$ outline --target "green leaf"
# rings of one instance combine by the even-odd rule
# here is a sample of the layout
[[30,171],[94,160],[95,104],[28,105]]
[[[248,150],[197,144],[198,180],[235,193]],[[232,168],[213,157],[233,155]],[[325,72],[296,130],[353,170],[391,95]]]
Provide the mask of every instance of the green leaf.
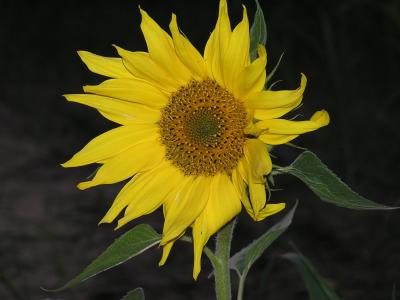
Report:
[[277,223],[273,226],[265,233],[246,247],[231,257],[230,262],[230,268],[235,270],[239,275],[245,277],[253,264],[272,243],[289,227],[292,221],[293,216],[297,206],[297,201],[293,208]]
[[304,151],[290,166],[283,168],[279,168],[278,171],[291,174],[295,176],[305,183],[320,199],[338,206],[352,209],[365,210],[375,210],[395,209],[399,207],[390,207],[374,202],[363,197],[353,191],[331,171],[321,161],[316,155],[309,151]]
[[309,260],[299,253],[293,253],[288,253],[283,255],[282,257],[294,263],[301,275],[308,291],[311,300],[341,300],[329,286],[324,278],[318,273]]
[[142,288],[137,288],[127,293],[121,300],[145,300],[145,297],[144,292]]
[[109,247],[78,275],[63,286],[55,290],[48,290],[55,292],[61,291],[76,285],[100,273],[118,265],[138,255],[159,243],[162,237],[150,226],[146,224],[140,224],[127,232],[113,242]]
[[250,30],[250,54],[251,60],[254,60],[257,56],[257,49],[259,44],[265,45],[267,40],[267,33],[266,24],[263,12],[258,0],[255,0],[256,4],[256,10],[253,23]]
[[278,62],[275,65],[271,72],[267,75],[265,83],[265,87],[267,90],[271,90],[272,88],[277,82],[275,82],[270,85],[268,85],[269,82],[272,78],[276,72],[278,68],[280,65],[282,59],[284,55],[284,53],[282,53],[279,58]]

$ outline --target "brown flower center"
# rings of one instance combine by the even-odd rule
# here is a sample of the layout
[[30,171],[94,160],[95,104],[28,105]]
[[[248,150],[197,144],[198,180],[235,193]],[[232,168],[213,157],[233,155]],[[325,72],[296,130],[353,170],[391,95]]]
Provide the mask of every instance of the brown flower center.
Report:
[[166,145],[166,157],[186,175],[199,175],[212,176],[219,172],[225,172],[230,173],[237,165],[243,154],[243,147],[245,140],[244,129],[246,125],[246,111],[243,103],[235,99],[232,94],[218,85],[215,81],[209,80],[200,81],[193,81],[172,94],[167,105],[163,108],[159,125],[162,144]]

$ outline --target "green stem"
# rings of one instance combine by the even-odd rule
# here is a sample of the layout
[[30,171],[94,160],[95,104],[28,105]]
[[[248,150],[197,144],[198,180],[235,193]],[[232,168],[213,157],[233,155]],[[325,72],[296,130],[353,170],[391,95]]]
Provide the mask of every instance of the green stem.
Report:
[[231,287],[230,272],[229,263],[231,243],[233,230],[236,220],[233,220],[218,232],[216,240],[216,246],[215,255],[217,259],[216,263],[214,265],[214,269],[215,287],[217,300],[232,300],[231,291]]
[[238,289],[237,300],[243,300],[244,290],[245,279],[246,275],[242,275],[241,277],[240,275],[239,285]]

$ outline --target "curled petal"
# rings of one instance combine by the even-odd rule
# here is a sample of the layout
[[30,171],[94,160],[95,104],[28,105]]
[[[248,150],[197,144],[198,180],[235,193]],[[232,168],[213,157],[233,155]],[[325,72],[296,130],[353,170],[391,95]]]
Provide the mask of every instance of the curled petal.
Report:
[[281,119],[266,120],[256,123],[256,126],[263,132],[257,137],[265,143],[273,145],[283,144],[288,142],[292,140],[301,134],[316,130],[320,128],[329,124],[330,118],[328,112],[324,110],[322,110],[314,113],[310,120],[306,121],[293,121]]
[[268,90],[253,94],[249,96],[245,99],[245,103],[246,107],[254,109],[271,109],[287,107],[292,107],[301,100],[306,86],[307,80],[304,74],[301,74],[301,80],[300,87],[295,90],[290,90],[272,91]]
[[246,163],[243,164],[245,171],[249,173],[254,180],[254,182],[263,182],[263,176],[269,174],[272,169],[272,163],[267,149],[265,145],[260,141],[256,139],[247,139],[244,149]]
[[233,87],[234,91],[234,95],[239,99],[245,99],[248,95],[257,93],[263,90],[266,79],[266,73],[265,69],[267,61],[267,55],[265,47],[263,45],[259,45],[258,50],[258,58],[253,61],[252,63],[244,68],[239,75]]

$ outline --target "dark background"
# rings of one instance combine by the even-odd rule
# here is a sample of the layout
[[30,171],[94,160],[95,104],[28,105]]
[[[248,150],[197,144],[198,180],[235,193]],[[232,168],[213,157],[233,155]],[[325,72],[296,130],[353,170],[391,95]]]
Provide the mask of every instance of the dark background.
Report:
[[[154,249],[67,292],[52,294],[41,291],[40,286],[51,288],[58,287],[75,275],[125,230],[138,223],[149,222],[159,231],[163,225],[160,212],[131,223],[123,230],[114,233],[112,225],[96,226],[122,185],[99,187],[83,192],[76,189],[75,184],[93,172],[94,166],[65,170],[59,166],[93,137],[114,126],[89,108],[67,103],[60,95],[80,92],[82,85],[99,83],[101,78],[89,72],[74,51],[82,49],[103,55],[115,55],[112,42],[133,51],[146,49],[139,27],[138,1],[0,1],[0,121],[0,299],[118,299],[129,290],[139,286],[144,287],[148,299],[213,299],[213,282],[207,278],[210,268],[207,261],[203,260],[203,270],[197,282],[191,280],[192,250],[190,245],[177,243],[165,268],[157,268],[161,249]],[[262,3],[268,26],[268,70],[272,69],[281,53],[286,53],[275,79],[282,79],[278,89],[298,87],[299,72],[304,72],[309,80],[301,112],[307,118],[317,109],[326,108],[331,114],[331,126],[299,138],[296,142],[313,150],[328,165],[358,192],[375,201],[390,205],[399,205],[398,178],[399,163],[400,63],[400,2],[368,0],[309,1],[269,0]],[[358,212],[335,207],[321,202],[295,178],[279,177],[276,186],[286,190],[273,193],[273,201],[287,201],[289,208],[297,198],[301,201],[293,225],[268,251],[251,271],[246,287],[246,299],[308,299],[300,277],[292,265],[280,259],[278,255],[292,250],[288,242],[293,242],[315,265],[344,299],[369,300],[391,299],[393,284],[400,285],[400,212]],[[218,1],[143,1],[139,3],[166,29],[172,11],[176,13],[182,29],[198,48],[202,49],[216,21]],[[241,248],[264,231],[283,214],[255,224],[244,212],[240,217],[234,243],[234,250]],[[288,164],[300,151],[282,145],[274,153],[279,164]],[[230,0],[230,11],[235,24],[240,20],[242,1]],[[254,1],[245,0],[251,20],[254,12]]]

